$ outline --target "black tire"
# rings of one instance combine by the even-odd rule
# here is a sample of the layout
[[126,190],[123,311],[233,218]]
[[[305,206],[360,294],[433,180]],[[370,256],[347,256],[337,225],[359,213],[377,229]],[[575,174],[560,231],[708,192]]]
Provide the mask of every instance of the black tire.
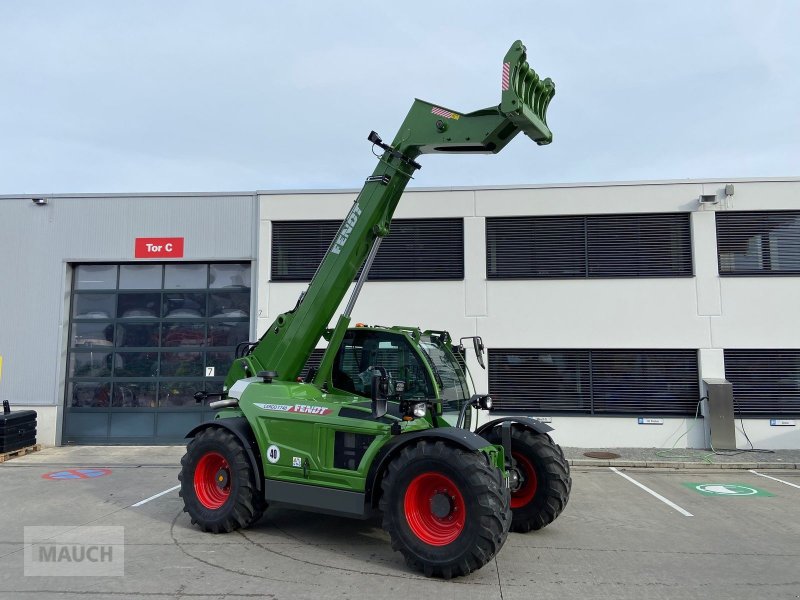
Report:
[[266,506],[263,495],[256,489],[255,478],[261,474],[254,473],[243,446],[235,435],[221,427],[210,427],[199,432],[188,444],[186,453],[181,460],[182,469],[178,478],[181,483],[180,494],[184,501],[184,511],[189,513],[192,524],[197,524],[201,529],[215,533],[228,532],[251,525],[262,516]]
[[[546,434],[540,434],[518,425],[511,425],[511,442],[512,454],[523,479],[523,485],[528,485],[511,494],[512,518],[511,530],[515,532],[526,533],[532,530],[538,530],[550,524],[561,514],[568,502],[572,484],[569,465],[560,447]],[[496,426],[483,436],[491,443],[502,445],[501,426]],[[526,474],[532,467],[534,476]]]
[[441,441],[422,441],[404,448],[390,463],[381,484],[382,494],[379,506],[383,513],[383,528],[389,533],[393,549],[402,553],[410,567],[430,577],[450,578],[468,574],[489,562],[502,547],[507,537],[511,520],[510,496],[500,471],[490,463],[486,455],[449,446]]

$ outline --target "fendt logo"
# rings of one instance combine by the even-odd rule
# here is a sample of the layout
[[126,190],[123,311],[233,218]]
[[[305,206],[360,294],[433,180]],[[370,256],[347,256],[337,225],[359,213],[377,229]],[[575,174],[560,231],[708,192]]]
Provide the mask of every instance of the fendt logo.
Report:
[[340,230],[338,237],[335,241],[330,251],[335,254],[339,254],[341,250],[347,241],[362,212],[362,210],[356,202],[347,216]]

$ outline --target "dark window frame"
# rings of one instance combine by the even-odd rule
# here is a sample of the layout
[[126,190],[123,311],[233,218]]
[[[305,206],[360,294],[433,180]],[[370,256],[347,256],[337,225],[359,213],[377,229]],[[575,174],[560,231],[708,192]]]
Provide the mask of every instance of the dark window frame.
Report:
[[726,379],[733,384],[734,410],[736,414],[748,417],[800,417],[800,349],[724,349]]
[[[382,242],[369,275],[369,281],[412,281],[463,280],[465,276],[464,217],[397,219],[392,221],[391,232]],[[270,282],[309,282],[314,275],[341,223],[339,220],[272,220]],[[306,236],[305,246],[298,240],[295,247],[290,244],[280,245],[283,236]],[[430,230],[420,232],[411,230],[419,227]],[[282,267],[286,273],[279,273]]]
[[[486,217],[486,255],[485,274],[487,280],[562,279],[686,278],[694,276],[693,242],[689,212],[670,212],[666,213],[644,213]],[[523,233],[541,237],[543,243],[539,245],[506,239],[500,240],[501,236],[515,236]],[[655,238],[668,233],[673,255],[661,248],[663,241]],[[509,259],[509,264],[501,265],[504,251]],[[615,244],[615,237],[619,238],[621,245]],[[522,263],[528,255],[528,264]]]
[[[717,243],[718,273],[722,277],[793,277],[800,276],[800,210],[782,210],[778,211],[741,211],[717,212],[715,216]],[[773,247],[773,234],[779,227],[783,218],[790,228],[786,237],[789,248],[787,252],[789,268],[783,269],[773,263],[777,253],[780,259],[779,248]],[[755,268],[736,268],[737,255],[734,249],[744,243],[745,253],[739,253],[739,260],[743,262],[748,259],[759,265]],[[774,241],[776,244],[781,238],[775,236]],[[753,242],[757,244],[757,249],[750,246]],[[755,254],[748,257],[752,250]]]
[[[489,348],[488,365],[489,390],[495,402],[493,412],[520,414],[532,413],[553,415],[562,414],[600,416],[644,416],[685,417],[697,414],[699,398],[699,357],[696,349],[567,349]],[[515,361],[521,370],[507,369],[507,380],[500,374],[502,368]],[[616,379],[607,376],[614,364],[622,369]],[[638,362],[639,371],[623,369]]]

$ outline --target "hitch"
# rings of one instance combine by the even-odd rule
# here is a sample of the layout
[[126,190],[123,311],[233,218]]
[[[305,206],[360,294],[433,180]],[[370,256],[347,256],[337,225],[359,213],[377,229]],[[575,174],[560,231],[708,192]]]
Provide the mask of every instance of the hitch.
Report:
[[555,86],[550,78],[543,79],[528,65],[525,45],[519,40],[513,43],[503,59],[501,81],[501,104],[468,113],[462,113],[417,99],[412,106],[392,145],[394,150],[412,158],[421,154],[436,153],[498,153],[520,132],[524,133],[539,145],[546,145],[552,141],[552,133],[547,124],[546,111],[555,93]]

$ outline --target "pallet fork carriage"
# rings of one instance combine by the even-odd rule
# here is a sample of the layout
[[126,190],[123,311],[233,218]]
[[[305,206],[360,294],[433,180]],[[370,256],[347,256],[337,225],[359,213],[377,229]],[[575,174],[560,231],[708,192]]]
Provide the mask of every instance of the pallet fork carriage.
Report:
[[[565,455],[548,434],[550,427],[528,418],[495,419],[472,431],[470,426],[475,410],[491,408],[491,397],[471,390],[464,340],[469,340],[482,367],[484,346],[480,337],[463,338],[456,344],[448,332],[410,327],[350,326],[352,311],[383,238],[389,234],[393,213],[421,155],[435,153],[498,153],[521,131],[541,146],[553,138],[546,122],[546,110],[555,90],[552,80],[540,78],[526,62],[526,48],[517,40],[502,60],[501,104],[466,114],[416,99],[393,141],[386,144],[374,130],[367,139],[382,152],[378,164],[352,205],[312,279],[292,310],[279,315],[257,342],[243,345],[227,375],[223,395],[209,406],[218,409],[215,419],[191,430],[181,472],[181,495],[192,522],[209,532],[227,532],[254,524],[270,504],[363,519],[379,511],[393,545],[413,568],[431,576],[450,578],[479,569],[496,555],[511,530],[524,532],[547,526],[562,512],[569,498],[571,480]],[[318,369],[301,372],[313,350],[324,336],[328,344]],[[360,274],[345,309],[331,330],[327,327],[360,269]],[[195,397],[202,401],[209,396],[200,391]]]

